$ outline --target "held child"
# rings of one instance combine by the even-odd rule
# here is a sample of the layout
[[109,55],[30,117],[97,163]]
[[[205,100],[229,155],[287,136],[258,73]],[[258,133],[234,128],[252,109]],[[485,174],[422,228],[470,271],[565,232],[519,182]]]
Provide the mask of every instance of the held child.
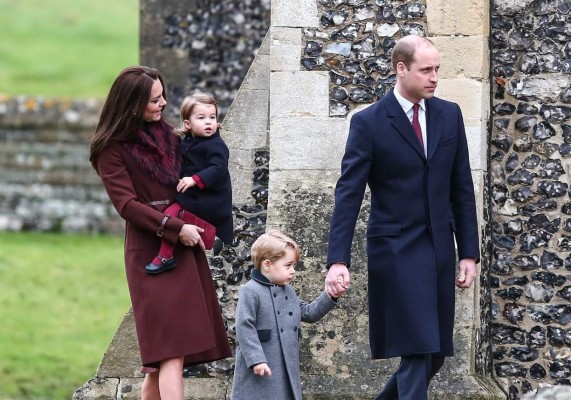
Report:
[[[182,209],[188,210],[193,214],[205,220],[216,227],[216,235],[226,244],[232,244],[233,238],[232,194],[230,175],[228,169],[229,150],[219,133],[218,112],[216,100],[205,94],[199,93],[185,98],[181,106],[180,115],[182,122],[179,132],[184,135],[180,147],[183,163],[174,203],[165,210],[166,215],[177,216]],[[173,255],[173,246],[166,241],[162,241],[159,253],[145,269],[148,274],[157,274],[171,269],[176,266],[176,260]]]
[[236,337],[238,342],[232,394],[232,400],[268,399],[279,400],[302,400],[299,364],[299,341],[301,321],[313,323],[320,319],[336,305],[336,298],[330,298],[325,291],[317,299],[310,303],[299,300],[293,288],[289,285],[295,274],[295,266],[300,257],[299,247],[293,240],[278,231],[271,231],[260,236],[252,245],[251,252],[255,268],[251,274],[251,280],[241,288],[236,311]]

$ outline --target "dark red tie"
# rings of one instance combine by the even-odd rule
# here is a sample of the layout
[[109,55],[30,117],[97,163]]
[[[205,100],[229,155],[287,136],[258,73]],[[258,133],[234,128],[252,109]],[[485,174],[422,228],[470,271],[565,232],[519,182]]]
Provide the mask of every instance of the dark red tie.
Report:
[[413,116],[412,123],[413,127],[422,147],[424,148],[422,132],[421,127],[419,121],[419,109],[420,105],[418,104],[414,104],[413,107]]

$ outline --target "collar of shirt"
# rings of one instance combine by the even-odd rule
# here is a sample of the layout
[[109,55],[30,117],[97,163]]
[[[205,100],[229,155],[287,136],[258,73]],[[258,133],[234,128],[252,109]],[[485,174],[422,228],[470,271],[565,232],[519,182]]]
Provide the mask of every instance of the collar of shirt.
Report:
[[[403,109],[403,110],[408,117],[409,115],[409,119],[412,120],[412,116],[413,110],[412,110],[414,103],[411,102],[405,98],[400,94],[396,88],[394,88],[394,94],[397,100]],[[426,111],[425,100],[421,99],[419,103],[420,107],[420,109],[424,112]]]

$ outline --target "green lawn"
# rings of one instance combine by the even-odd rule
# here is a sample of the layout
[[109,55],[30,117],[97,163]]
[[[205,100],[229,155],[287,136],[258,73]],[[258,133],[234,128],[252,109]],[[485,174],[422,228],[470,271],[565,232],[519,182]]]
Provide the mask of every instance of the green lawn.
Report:
[[[122,247],[122,238],[106,236],[81,236],[42,234],[19,234],[3,232],[0,236],[0,399],[18,399],[49,400],[70,399],[73,392],[93,375],[109,343],[130,303],[124,273]],[[36,0],[18,1],[0,0],[0,97],[21,95],[76,98],[105,97],[114,79],[122,68],[138,63],[139,0]]]
[[130,305],[123,264],[123,238],[111,236],[64,235],[32,233],[25,234],[0,232],[0,308],[2,316],[0,326],[0,399],[47,399],[51,400],[70,399],[73,392],[93,375],[124,314]]
[[114,79],[122,68],[138,63],[139,0],[32,0],[22,1],[0,0],[0,32],[2,36],[0,43],[0,95],[44,95],[48,97],[72,97],[76,98],[105,97]]

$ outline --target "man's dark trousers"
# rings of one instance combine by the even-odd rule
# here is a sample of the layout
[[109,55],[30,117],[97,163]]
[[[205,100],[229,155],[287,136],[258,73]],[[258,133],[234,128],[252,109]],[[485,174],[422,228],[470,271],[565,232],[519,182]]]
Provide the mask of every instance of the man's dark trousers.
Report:
[[444,356],[437,356],[430,354],[422,354],[420,355],[405,356],[401,358],[401,362],[397,370],[386,383],[382,391],[375,400],[426,400],[429,382],[442,366],[445,358]]

